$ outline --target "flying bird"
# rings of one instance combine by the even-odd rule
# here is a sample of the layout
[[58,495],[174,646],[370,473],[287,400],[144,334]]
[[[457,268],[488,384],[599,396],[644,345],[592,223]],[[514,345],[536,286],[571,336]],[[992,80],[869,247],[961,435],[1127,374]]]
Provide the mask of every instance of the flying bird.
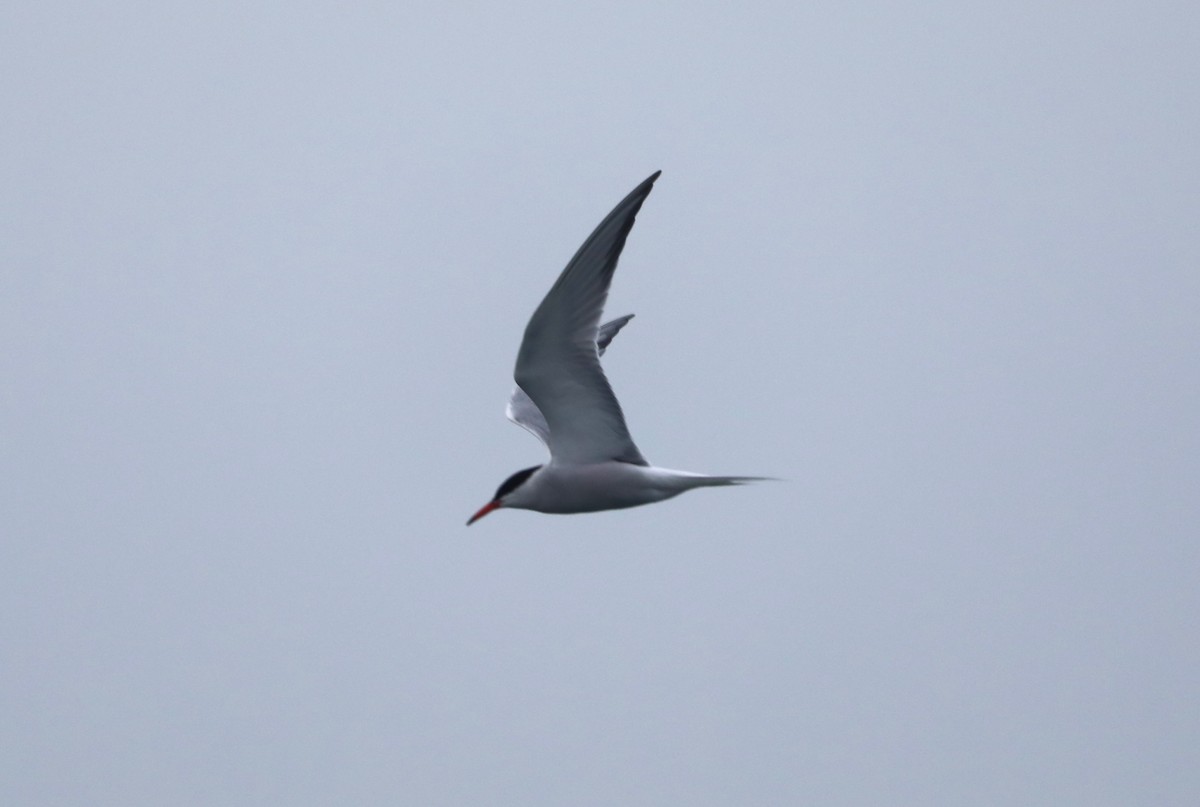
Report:
[[550,462],[515,472],[499,486],[494,496],[467,521],[468,525],[499,508],[518,508],[550,513],[579,513],[631,507],[662,501],[694,488],[735,485],[767,477],[712,476],[657,467],[648,463],[631,438],[621,408],[598,359],[632,314],[600,325],[601,315],[617,263],[637,214],[661,171],[652,174],[616,205],[576,252],[529,320],[517,357],[514,374],[516,385],[506,410],[507,417],[539,438],[550,452]]

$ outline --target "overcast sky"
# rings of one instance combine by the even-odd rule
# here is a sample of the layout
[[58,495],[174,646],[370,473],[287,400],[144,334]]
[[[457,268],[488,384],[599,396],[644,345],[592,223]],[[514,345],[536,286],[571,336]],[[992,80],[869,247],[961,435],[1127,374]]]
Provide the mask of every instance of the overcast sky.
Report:
[[[1195,3],[460,3],[17,3],[0,12],[0,797],[4,805],[1180,805],[1200,804],[1200,15]],[[786,482],[694,492],[652,507],[573,517],[506,510],[463,526],[509,473],[544,460],[542,446],[502,416],[526,319],[577,246],[617,201],[656,168],[665,171],[638,218],[615,281],[607,314],[637,313],[604,359],[637,443],[654,464],[703,472],[779,476]]]

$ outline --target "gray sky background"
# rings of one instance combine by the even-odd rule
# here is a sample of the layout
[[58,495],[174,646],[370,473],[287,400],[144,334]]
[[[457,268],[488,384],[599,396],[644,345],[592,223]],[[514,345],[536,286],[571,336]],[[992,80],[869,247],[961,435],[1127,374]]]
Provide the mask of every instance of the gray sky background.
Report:
[[[1200,802],[1200,13],[1194,3],[664,4],[574,3],[9,4],[0,15],[0,373],[0,802],[9,805],[661,805],[1194,805]],[[779,475],[787,482],[693,493],[654,507],[570,518],[500,511],[467,530],[464,521],[511,471],[542,461],[542,447],[502,416],[525,320],[579,243],[625,193],[656,168],[665,171],[629,239],[608,312],[638,314],[605,358],[640,448],[658,465],[717,473]]]

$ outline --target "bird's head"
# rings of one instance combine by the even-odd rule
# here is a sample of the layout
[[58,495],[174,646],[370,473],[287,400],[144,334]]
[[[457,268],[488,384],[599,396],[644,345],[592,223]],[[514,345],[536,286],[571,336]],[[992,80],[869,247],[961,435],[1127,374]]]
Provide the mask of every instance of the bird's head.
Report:
[[537,470],[543,466],[539,465],[518,471],[507,478],[498,488],[492,499],[475,513],[467,522],[468,526],[489,513],[504,506],[514,506],[512,502],[513,494],[521,488]]

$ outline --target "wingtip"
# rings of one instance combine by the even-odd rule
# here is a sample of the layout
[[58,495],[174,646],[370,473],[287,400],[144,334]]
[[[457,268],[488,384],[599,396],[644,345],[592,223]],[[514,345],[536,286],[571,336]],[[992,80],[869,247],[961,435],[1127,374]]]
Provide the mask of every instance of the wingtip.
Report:
[[[625,202],[636,199],[638,207],[640,207],[640,203],[647,197],[654,186],[656,181],[662,173],[661,169],[654,172],[634,188],[626,198]],[[636,213],[636,207],[634,212]]]

